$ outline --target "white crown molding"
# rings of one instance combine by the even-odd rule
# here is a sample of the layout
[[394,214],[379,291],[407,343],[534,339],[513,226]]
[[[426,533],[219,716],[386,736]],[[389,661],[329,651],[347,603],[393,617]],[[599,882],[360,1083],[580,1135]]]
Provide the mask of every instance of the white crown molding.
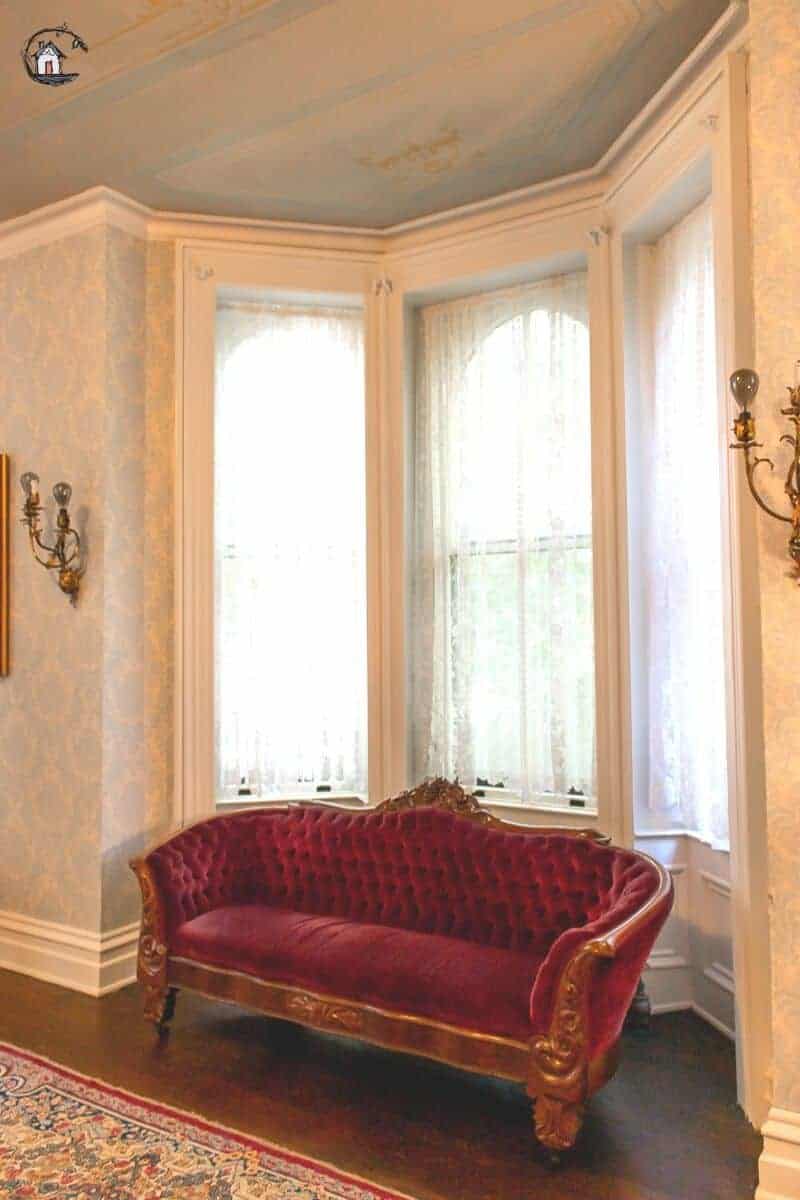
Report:
[[273,245],[277,247],[319,250],[337,250],[355,253],[380,254],[385,248],[385,232],[380,230],[357,227],[332,226],[297,222],[224,217],[153,210],[149,210],[148,235],[152,240],[197,240],[220,246],[228,244],[252,244],[261,247]]
[[437,226],[471,218],[492,219],[497,210],[516,205],[524,206],[574,187],[603,192],[609,175],[660,116],[671,108],[687,88],[726,50],[743,37],[747,18],[747,0],[730,0],[728,7],[704,37],[592,167],[438,213],[430,214],[388,227],[382,233],[388,238],[434,230]]
[[646,135],[683,95],[708,85],[705,78],[723,53],[746,41],[746,6],[744,0],[733,0],[713,27],[592,168],[384,228],[353,227],[275,220],[257,220],[155,210],[105,186],[96,187],[0,224],[0,260],[101,225],[122,229],[138,237],[156,240],[199,239],[221,242],[371,253],[423,253],[430,247],[448,245],[491,225],[494,232],[508,230],[530,221],[581,210],[601,203],[621,181],[611,177],[641,150]]
[[27,975],[96,997],[102,996],[127,985],[135,979],[136,953],[139,930],[138,921],[101,934],[8,911],[0,911],[0,967]]
[[[597,172],[615,172],[630,151],[635,149],[647,131],[656,123],[660,116],[671,109],[691,88],[724,51],[729,51],[746,40],[747,0],[730,0],[728,6],[709,31],[603,154],[594,168]],[[698,90],[705,90],[706,83],[702,80]]]
[[764,1146],[759,1162],[759,1185],[755,1194],[755,1200],[800,1200],[800,1113],[772,1106],[761,1131],[764,1138]]
[[609,182],[604,176],[577,181],[573,177],[528,189],[523,193],[499,197],[491,206],[474,213],[443,213],[402,233],[397,233],[396,228],[386,229],[384,247],[388,255],[406,261],[474,244],[481,236],[504,237],[517,231],[524,231],[538,224],[586,214],[587,229],[596,224]]
[[549,210],[561,203],[559,197],[574,190],[579,193],[602,193],[604,172],[596,165],[577,172],[543,181],[481,200],[395,224],[380,231],[386,239],[402,239],[409,235],[428,233],[435,234],[440,226],[456,223],[471,229],[473,222],[480,224],[490,221],[495,222],[497,212],[509,209],[526,210],[532,204]]
[[100,226],[117,228],[143,239],[148,237],[150,210],[137,202],[107,187],[96,187],[0,224],[0,259],[11,257]]

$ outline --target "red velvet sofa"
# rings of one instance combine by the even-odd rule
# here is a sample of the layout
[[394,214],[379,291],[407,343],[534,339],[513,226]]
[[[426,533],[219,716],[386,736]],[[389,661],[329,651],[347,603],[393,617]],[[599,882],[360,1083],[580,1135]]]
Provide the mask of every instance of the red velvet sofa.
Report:
[[640,853],[615,847],[593,831],[543,830],[500,822],[457,786],[438,779],[364,812],[309,805],[264,808],[214,817],[182,830],[131,864],[141,884],[143,907],[138,963],[147,1017],[162,1030],[172,1014],[176,990],[183,987],[312,1026],[525,1083],[535,1102],[535,1128],[540,1141],[555,1151],[569,1147],[579,1131],[585,1101],[615,1072],[618,1038],[644,963],[672,904],[672,880],[660,865]]

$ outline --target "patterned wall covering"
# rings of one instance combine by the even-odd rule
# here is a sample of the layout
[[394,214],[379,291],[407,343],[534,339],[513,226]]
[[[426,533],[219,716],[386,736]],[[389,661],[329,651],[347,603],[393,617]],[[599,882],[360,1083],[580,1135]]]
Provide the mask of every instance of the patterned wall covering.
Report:
[[[97,505],[103,479],[102,448],[105,387],[104,333],[106,233],[99,228],[0,262],[0,445],[11,455],[12,477],[29,468],[40,473],[43,490],[64,477],[75,486],[75,516],[92,560],[77,609],[72,610],[57,586],[31,558],[24,528],[13,518],[11,537],[11,675],[0,683],[0,843],[4,849],[0,866],[0,908],[84,928],[98,928],[100,912],[100,877],[88,867],[99,858],[102,757],[103,522]],[[15,484],[11,499],[16,510],[21,493]]]
[[[756,367],[762,377],[758,408],[759,434],[770,450],[786,427],[784,418],[772,419],[786,385],[792,381],[793,361],[800,356],[800,295],[797,288],[797,261],[793,252],[800,226],[800,158],[797,153],[797,115],[800,108],[800,8],[795,0],[751,0],[751,159],[753,207],[753,272],[756,330]],[[800,1111],[800,891],[797,886],[797,865],[800,834],[800,644],[796,627],[800,601],[797,586],[787,579],[786,526],[759,515],[759,534],[770,891],[775,1074],[774,1105]],[[775,498],[780,503],[780,484],[776,485]]]
[[[146,801],[143,827],[147,841],[152,841],[173,824],[174,584],[174,511],[173,507],[175,450],[174,361],[175,248],[172,242],[150,242],[147,249],[146,409],[145,518],[148,535],[144,594],[145,626],[145,742],[147,749]],[[136,886],[135,909],[139,914],[139,898]]]
[[164,243],[146,243],[114,228],[108,230],[106,341],[106,558],[104,574],[104,664],[102,850],[102,930],[112,929],[139,917],[138,887],[127,866],[129,858],[169,824],[171,799],[172,691],[172,462],[174,453],[172,375],[173,336],[172,247]]
[[[168,825],[171,784],[171,517],[158,512],[157,493],[170,495],[172,448],[172,249],[160,243],[149,246],[115,229],[97,228],[0,262],[0,446],[12,455],[12,473],[35,468],[47,489],[62,476],[73,482],[76,520],[87,543],[90,565],[74,610],[30,555],[22,525],[12,521],[12,674],[0,683],[0,844],[13,849],[0,864],[0,909],[91,930],[108,929],[136,918],[136,897],[125,862],[144,837]],[[143,520],[152,519],[145,562]]]

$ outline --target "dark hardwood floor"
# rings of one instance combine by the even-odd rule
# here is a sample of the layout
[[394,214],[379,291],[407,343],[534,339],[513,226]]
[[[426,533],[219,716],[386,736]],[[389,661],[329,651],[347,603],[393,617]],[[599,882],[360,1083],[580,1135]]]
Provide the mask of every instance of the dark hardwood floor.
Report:
[[760,1141],[736,1106],[734,1050],[726,1039],[690,1013],[654,1017],[650,1032],[627,1033],[618,1077],[591,1102],[581,1141],[559,1169],[549,1169],[532,1136],[529,1104],[521,1088],[268,1019],[182,992],[170,1035],[160,1043],[141,1019],[139,997],[134,986],[99,1001],[6,971],[0,971],[0,1038],[89,1075],[315,1157],[423,1200],[752,1200]]

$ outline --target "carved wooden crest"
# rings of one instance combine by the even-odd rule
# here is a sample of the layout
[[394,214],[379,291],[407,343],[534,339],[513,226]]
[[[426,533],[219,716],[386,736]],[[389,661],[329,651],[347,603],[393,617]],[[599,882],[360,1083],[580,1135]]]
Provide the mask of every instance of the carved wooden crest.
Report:
[[476,798],[467,792],[458,784],[438,776],[381,803],[375,811],[379,813],[397,812],[416,808],[433,807],[447,810],[484,824],[495,824],[495,818],[488,812],[481,808]]

